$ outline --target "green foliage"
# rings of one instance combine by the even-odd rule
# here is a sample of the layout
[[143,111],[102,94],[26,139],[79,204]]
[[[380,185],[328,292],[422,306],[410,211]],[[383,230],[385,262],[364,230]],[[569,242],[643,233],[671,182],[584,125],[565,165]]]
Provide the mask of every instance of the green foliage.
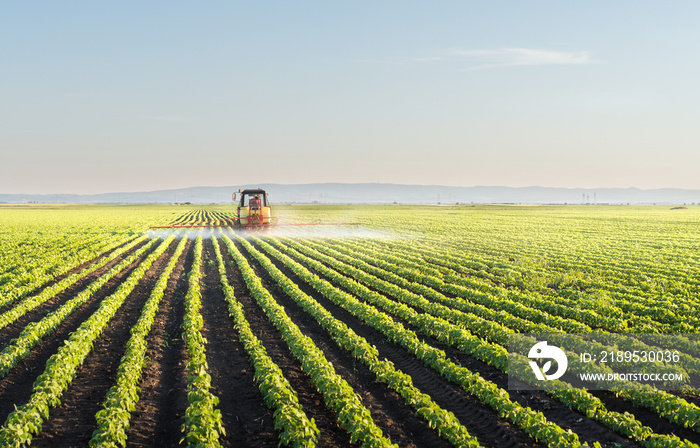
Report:
[[[39,433],[43,421],[49,418],[49,409],[59,405],[61,396],[73,380],[76,370],[91,350],[94,342],[104,330],[111,319],[156,259],[163,254],[172,241],[172,237],[165,241],[132,271],[125,281],[120,284],[116,291],[103,300],[98,309],[74,331],[62,347],[47,361],[45,370],[35,381],[30,399],[27,403],[16,408],[7,418],[0,430],[0,446],[19,447],[29,443],[33,435]],[[150,244],[144,245],[144,250],[152,245],[156,240],[152,240]]]
[[[476,447],[480,446],[476,438],[472,437],[452,413],[441,408],[428,396],[413,386],[411,377],[396,369],[391,362],[379,359],[377,349],[369,344],[365,339],[359,336],[342,322],[335,318],[316,301],[304,293],[290,280],[267,258],[244,240],[238,239],[251,255],[255,257],[287,295],[297,302],[299,306],[310,314],[329,332],[336,343],[342,348],[351,352],[354,357],[362,362],[375,374],[378,381],[383,382],[403,396],[406,403],[415,409],[416,413],[426,420],[431,428],[435,429],[439,435],[442,435],[454,445],[464,447]],[[319,285],[320,279],[307,271],[300,271],[305,281]],[[259,240],[252,239],[268,250],[274,250],[270,246]]]
[[[293,214],[301,220],[362,221],[365,229],[384,230],[391,238],[254,239],[237,242],[272,276],[278,287],[318,321],[339,345],[403,398],[430,427],[457,446],[477,446],[477,442],[457,420],[414,386],[410,378],[377,355],[377,350],[336,319],[280,272],[266,255],[287,266],[315,290],[377,330],[448,379],[548,446],[579,446],[578,436],[511,400],[507,392],[447,358],[444,352],[421,340],[427,335],[504,371],[508,365],[504,346],[511,332],[565,333],[598,332],[600,347],[647,348],[666,344],[653,334],[698,331],[700,299],[700,209],[692,208],[676,214],[660,207],[521,207],[499,206],[456,207],[358,206],[275,206],[275,215]],[[200,222],[224,225],[230,218],[231,207],[103,206],[32,207],[0,206],[0,328],[6,327],[124,253],[133,253],[55,310],[29,325],[0,352],[0,379],[100,288],[135,260],[144,261],[48,361],[33,390],[29,402],[17,407],[0,430],[0,446],[28,445],[71,382],[77,368],[134,285],[166,244],[150,254],[156,243],[141,236],[149,225]],[[284,338],[353,440],[367,446],[391,446],[352,389],[337,374],[312,341],[304,336],[274,301],[230,239],[223,238],[250,290]],[[256,372],[254,377],[267,406],[272,410],[280,445],[309,448],[317,443],[319,429],[305,414],[294,391],[248,326],[244,311],[227,280],[218,240],[214,240],[216,263],[234,328]],[[195,245],[195,264],[189,278],[183,339],[187,351],[188,399],[183,442],[195,446],[217,446],[224,430],[209,376],[201,329],[201,237]],[[115,382],[96,417],[98,425],[90,446],[125,446],[130,419],[140,392],[138,384],[145,361],[146,340],[169,273],[185,245],[182,239],[133,329]],[[562,383],[546,393],[567,406],[646,447],[695,446],[671,434],[658,434],[629,414],[609,411],[603,402],[585,390]],[[617,389],[616,394],[632,405],[645,407],[677,425],[700,432],[699,407],[665,391]],[[700,375],[700,346],[688,338],[677,337],[673,348],[681,351],[678,366],[650,366]],[[529,368],[524,359],[511,357],[511,374]],[[641,339],[615,339],[612,335],[623,332],[652,334]],[[84,263],[80,269],[56,283],[48,283]],[[324,228],[300,230],[323,237]],[[414,333],[398,322],[409,322]]]
[[[480,359],[504,371],[508,365],[504,344],[508,342],[505,338],[509,330],[493,322],[489,322],[475,316],[461,313],[434,303],[366,273],[370,266],[358,260],[359,253],[349,257],[307,241],[306,245],[312,246],[317,250],[312,250],[290,239],[284,239],[285,245],[274,239],[267,239],[276,246],[291,254],[335,282],[370,303],[378,306],[418,327],[422,332]],[[618,394],[626,397],[636,404],[648,407],[684,426],[697,427],[697,407],[677,397],[661,391],[638,391],[616,390]],[[588,406],[593,398],[583,390],[577,390],[577,394],[560,394],[555,396],[570,407],[577,409],[606,424],[611,420],[607,417],[619,415],[601,408],[600,412],[589,412]],[[651,446],[676,440],[675,436],[658,436],[653,438],[643,426],[633,418],[635,429],[610,426],[615,430]],[[303,254],[295,249],[305,252],[328,265],[361,278],[374,289],[388,292],[400,301],[425,310],[425,314],[418,313],[414,308],[392,301],[361,284],[338,273],[313,258]],[[451,375],[444,374],[439,368],[444,361],[444,354],[420,347],[416,353],[427,365],[441,372],[449,379],[462,378],[451,371]],[[344,264],[335,258],[324,255],[320,252],[326,252],[355,265],[362,263],[363,271]],[[481,333],[485,340],[494,339],[502,345],[487,342],[471,335],[467,329]],[[374,253],[371,257],[375,264],[383,263],[386,254]],[[440,284],[436,279],[415,273],[414,277],[428,280],[426,284]],[[494,406],[503,406],[499,400],[492,398],[483,398],[485,403]],[[397,341],[396,335],[401,331],[386,329],[385,334],[392,340]],[[525,430],[537,438],[531,431],[540,431],[540,423]],[[288,260],[287,256],[268,250],[281,260]],[[560,442],[555,438],[545,440],[556,445]],[[509,411],[502,415],[509,415],[514,419],[518,416]],[[399,283],[406,281],[400,277],[391,277]],[[407,342],[403,338],[398,340],[402,345]],[[448,321],[456,322],[460,328]],[[290,265],[298,275],[302,275]],[[323,288],[316,288],[322,293]]]
[[[426,365],[434,369],[451,381],[456,383],[488,405],[498,411],[500,415],[518,425],[537,440],[541,440],[552,446],[581,446],[577,435],[564,430],[552,422],[547,421],[543,416],[510,400],[508,394],[492,383],[447,359],[444,352],[421,341],[416,334],[374,307],[334,287],[328,282],[312,274],[305,268],[287,256],[267,245],[261,245],[265,250],[287,266],[323,295],[372,327],[383,333],[389,340],[402,346],[412,353]],[[430,317],[424,317],[405,305],[392,302],[382,296],[351,280],[347,279],[320,263],[272,240],[267,240],[303,261],[317,271],[370,303],[393,309],[400,309],[404,311],[400,316],[433,336],[443,334],[438,320]],[[484,345],[481,341],[465,332],[465,337],[470,338],[470,343]],[[505,351],[501,350],[504,357]]]
[[[0,377],[4,377],[10,369],[16,366],[19,361],[29,355],[32,348],[39,343],[77,308],[88,301],[96,291],[102,287],[111,279],[137,260],[155,244],[156,240],[151,240],[90,284],[84,289],[57,309],[53,311],[37,322],[32,322],[25,327],[17,338],[13,339],[9,345],[0,352]],[[12,309],[5,314],[13,314]]]
[[263,345],[252,332],[244,314],[243,306],[235,297],[233,289],[229,284],[223,259],[216,237],[212,236],[215,251],[217,259],[221,283],[226,299],[230,315],[238,332],[238,336],[255,369],[254,379],[258,384],[264,400],[267,406],[274,410],[273,415],[275,428],[280,431],[280,445],[309,448],[315,447],[320,433],[313,420],[307,417],[299,403],[296,393],[283,375],[281,370],[268,355]]
[[187,243],[187,238],[182,238],[164,271],[160,276],[145,305],[137,322],[131,329],[131,336],[126,346],[126,350],[118,370],[116,383],[108,392],[102,409],[95,415],[99,427],[93,433],[88,446],[105,448],[119,446],[126,447],[127,433],[130,426],[131,413],[139,399],[139,382],[146,359],[147,342],[146,338],[149,334],[157,311],[171,274]]
[[211,386],[211,378],[207,371],[208,367],[205,350],[204,341],[200,331],[203,325],[203,319],[200,312],[201,306],[201,294],[200,289],[202,258],[202,239],[201,235],[196,238],[194,252],[194,260],[191,271],[188,275],[189,285],[185,300],[185,313],[183,325],[183,337],[189,358],[187,364],[187,392],[188,406],[185,413],[185,421],[182,426],[182,430],[185,434],[182,440],[189,446],[205,448],[213,448],[220,447],[219,436],[225,434],[220,410],[214,408],[220,400],[210,392]]
[[304,371],[309,374],[310,378],[324,398],[326,405],[336,413],[339,425],[350,433],[352,442],[360,441],[363,447],[392,447],[396,446],[383,436],[382,432],[372,420],[369,410],[363,406],[360,399],[346,381],[336,373],[332,365],[309,337],[305,336],[286,314],[283,307],[276,303],[254,272],[229,238],[223,237],[228,249],[242,273],[249,290],[258,303],[281,333],[294,356],[298,358]]

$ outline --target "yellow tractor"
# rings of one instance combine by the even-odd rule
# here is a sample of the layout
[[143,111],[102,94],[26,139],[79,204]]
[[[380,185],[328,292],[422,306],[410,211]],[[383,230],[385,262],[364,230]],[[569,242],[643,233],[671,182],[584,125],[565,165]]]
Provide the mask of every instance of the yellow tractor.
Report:
[[[252,228],[260,228],[265,227],[277,222],[277,218],[271,216],[271,211],[265,190],[261,189],[247,189],[243,190],[239,190],[240,198],[236,211],[236,216],[234,224],[235,227]],[[232,200],[236,202],[236,193],[233,193]]]

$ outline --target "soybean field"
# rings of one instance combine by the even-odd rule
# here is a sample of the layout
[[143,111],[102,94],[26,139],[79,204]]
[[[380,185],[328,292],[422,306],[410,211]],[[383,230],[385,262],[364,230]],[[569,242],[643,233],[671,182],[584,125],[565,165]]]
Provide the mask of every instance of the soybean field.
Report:
[[[280,447],[697,447],[700,442],[700,344],[687,337],[671,348],[652,337],[626,338],[604,350],[678,353],[674,363],[655,365],[694,380],[678,390],[607,388],[603,384],[566,382],[556,390],[509,389],[507,376],[518,366],[528,370],[527,359],[508,357],[508,339],[513,333],[600,334],[602,339],[615,334],[697,334],[700,320],[700,206],[513,206],[483,205],[273,206],[274,213],[307,220],[361,221],[361,227],[315,228],[278,227],[246,234],[226,227],[150,230],[150,225],[229,225],[234,218],[232,206],[156,205],[84,206],[0,205],[0,446],[78,447]],[[625,367],[609,365],[601,373]]]

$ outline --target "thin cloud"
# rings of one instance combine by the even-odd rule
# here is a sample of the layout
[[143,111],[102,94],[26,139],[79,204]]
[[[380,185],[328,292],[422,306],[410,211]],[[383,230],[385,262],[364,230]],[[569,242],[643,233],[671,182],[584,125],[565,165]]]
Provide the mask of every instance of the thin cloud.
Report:
[[501,48],[499,49],[488,49],[472,50],[454,49],[447,52],[445,57],[425,58],[418,59],[423,62],[431,62],[450,61],[468,65],[461,70],[469,71],[505,67],[555,65],[580,65],[592,63],[590,52],[586,51],[578,52],[567,52],[525,48]]

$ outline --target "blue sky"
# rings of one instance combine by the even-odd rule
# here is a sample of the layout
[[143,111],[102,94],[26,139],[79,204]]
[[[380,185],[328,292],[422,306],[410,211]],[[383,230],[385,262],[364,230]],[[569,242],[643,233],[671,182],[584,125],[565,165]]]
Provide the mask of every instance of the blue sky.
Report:
[[0,4],[0,193],[89,193],[150,190],[205,185],[237,185],[254,183],[361,182],[510,186],[682,188],[700,189],[700,87],[700,31],[698,2],[361,2],[66,2]]

